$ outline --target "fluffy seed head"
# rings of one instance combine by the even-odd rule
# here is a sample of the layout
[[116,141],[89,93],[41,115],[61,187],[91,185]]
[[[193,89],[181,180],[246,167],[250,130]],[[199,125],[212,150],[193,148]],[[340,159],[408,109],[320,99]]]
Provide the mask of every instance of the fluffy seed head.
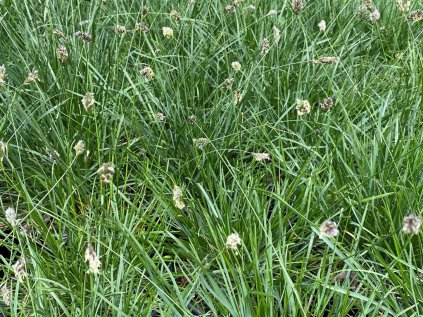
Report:
[[234,71],[236,72],[240,71],[242,67],[240,63],[237,61],[235,61],[231,63],[231,65]]
[[235,91],[234,96],[234,104],[237,105],[240,103],[241,103],[243,97],[242,92],[242,91],[238,89],[238,90]]
[[3,159],[6,155],[7,151],[7,144],[2,141],[0,141],[0,161],[3,161]]
[[239,6],[243,1],[244,3],[244,0],[234,0],[234,2],[233,2],[235,6]]
[[236,11],[236,7],[233,5],[228,5],[225,7],[225,11],[228,13],[234,13]]
[[15,209],[11,207],[8,207],[5,212],[5,216],[7,221],[12,225],[12,227],[16,228],[18,226],[19,222],[17,218],[17,213]]
[[273,26],[272,30],[275,43],[278,44],[280,40],[281,36],[281,32],[280,29],[279,29],[275,26]]
[[422,223],[421,218],[413,214],[411,214],[409,215],[404,217],[403,222],[403,232],[406,234],[412,234],[416,235],[419,233],[420,229]]
[[302,0],[292,0],[291,3],[292,8],[295,13],[298,13],[303,10],[304,6],[304,5]]
[[56,37],[61,38],[66,38],[63,32],[56,28],[56,29],[53,30],[53,33]]
[[311,109],[310,101],[306,100],[297,99],[296,102],[296,106],[297,114],[300,116],[304,116],[302,115],[310,113]]
[[79,31],[74,34],[77,38],[78,38],[86,42],[90,42],[92,41],[92,37],[89,33],[80,31]]
[[141,68],[140,74],[143,76],[146,81],[150,81],[154,78],[155,74],[152,68],[148,66],[147,66],[142,69]]
[[91,113],[93,111],[95,102],[94,95],[94,93],[87,92],[83,97],[81,101],[85,109],[88,113]]
[[231,88],[234,82],[234,78],[226,78],[222,84],[222,86],[221,84],[222,88],[226,88],[227,89]]
[[312,63],[315,64],[337,64],[339,62],[339,58],[337,57],[321,57],[316,60],[313,60]]
[[405,12],[409,10],[411,2],[410,0],[396,0],[397,3],[401,12]]
[[267,14],[266,16],[272,17],[277,15],[277,11],[275,10],[270,10]]
[[373,2],[373,0],[363,0],[363,1],[358,10],[358,14],[360,18],[361,19],[363,20],[367,17],[371,18],[371,14],[376,11],[377,11],[377,9]]
[[182,199],[183,194],[181,188],[176,185],[174,185],[173,192],[173,200],[176,208],[180,209],[184,209],[186,206]]
[[158,114],[157,112],[154,116],[155,120],[161,122],[163,122],[165,119],[166,118],[164,114],[160,112]]
[[1,287],[0,291],[2,298],[3,301],[6,306],[10,306],[10,291],[6,283]]
[[6,82],[7,73],[6,75],[6,69],[5,65],[0,65],[0,86],[4,85]]
[[321,109],[325,111],[327,111],[331,109],[334,103],[334,102],[333,98],[329,97],[330,98],[326,98],[323,102],[323,103],[320,104]]
[[69,55],[67,50],[65,46],[61,45],[58,45],[56,49],[56,53],[58,57],[61,61],[62,63],[66,60],[68,59]]
[[150,30],[147,26],[142,23],[136,23],[134,29],[137,30],[141,31],[145,33],[148,33]]
[[20,257],[17,261],[12,267],[14,269],[16,278],[19,282],[23,282],[23,281],[27,275],[26,271],[25,270],[26,263],[24,258]]
[[418,10],[414,11],[410,14],[409,19],[410,21],[414,22],[418,22],[422,20],[423,18],[423,10]]
[[85,142],[83,140],[79,140],[75,146],[74,147],[74,151],[75,149],[76,156],[78,156],[84,153],[85,149]]
[[172,38],[174,33],[172,28],[168,27],[163,27],[162,30],[163,36],[166,38]]
[[325,32],[326,30],[326,22],[325,20],[321,20],[318,24],[319,29],[321,32]]
[[244,12],[250,12],[256,10],[256,8],[253,4],[249,4],[251,5],[246,6],[244,10]]
[[119,24],[115,26],[115,31],[117,34],[121,34],[121,35],[126,33],[127,31],[126,27],[122,25],[119,25]]
[[269,153],[262,152],[264,153],[251,153],[255,161],[271,161],[271,158]]
[[330,220],[326,220],[321,224],[320,229],[320,233],[319,237],[322,238],[325,236],[329,237],[330,238],[337,236],[339,233],[336,222],[334,222]]
[[60,156],[60,155],[55,149],[47,148],[46,149],[47,153],[50,160],[54,162],[58,160],[59,160]]
[[103,163],[97,171],[98,176],[99,175],[101,183],[105,184],[110,183],[111,179],[115,172],[115,168],[113,164],[114,163],[109,162],[107,163]]
[[189,117],[187,118],[189,122],[193,123],[197,121],[197,119],[196,115],[189,115],[191,116],[187,116]]
[[262,43],[261,52],[262,55],[266,55],[269,52],[270,48],[270,43],[268,39],[266,38],[264,38]]
[[196,139],[193,139],[194,146],[201,150],[209,144],[211,143],[210,139],[206,138],[200,138]]
[[367,10],[371,11],[375,9],[375,6],[373,0],[363,0],[363,5]]
[[89,267],[88,271],[87,272],[88,274],[92,273],[93,274],[98,274],[100,271],[101,264],[100,260],[95,251],[92,245],[93,244],[88,244],[88,245],[85,251],[85,261],[88,261]]
[[369,14],[369,18],[372,23],[374,23],[379,20],[381,15],[380,14],[379,10],[376,9]]
[[34,68],[28,75],[24,82],[24,84],[29,84],[29,83],[37,81],[39,77],[38,70],[37,70]]
[[181,16],[178,11],[174,10],[173,9],[170,13],[170,18],[176,22],[179,22],[181,20]]
[[230,234],[227,238],[226,244],[225,245],[226,249],[230,249],[236,251],[238,250],[238,246],[241,245],[242,242],[240,236],[236,233],[232,233],[234,234]]
[[37,231],[30,223],[26,223],[20,226],[20,233],[25,236],[29,238],[34,238],[32,237],[38,236],[39,233]]

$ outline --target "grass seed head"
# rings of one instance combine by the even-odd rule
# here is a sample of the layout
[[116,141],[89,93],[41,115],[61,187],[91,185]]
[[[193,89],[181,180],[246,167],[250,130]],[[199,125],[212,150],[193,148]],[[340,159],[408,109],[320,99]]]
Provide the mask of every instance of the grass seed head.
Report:
[[376,9],[369,14],[369,19],[372,23],[376,23],[380,18],[381,16],[379,10]]
[[98,274],[100,271],[101,264],[100,260],[95,251],[92,245],[93,244],[88,244],[85,251],[85,261],[88,261],[89,267],[88,271],[86,272],[89,274]]
[[334,56],[330,57],[321,57],[316,60],[313,60],[312,63],[315,64],[337,64],[339,62],[339,58]]
[[243,11],[244,12],[252,12],[256,10],[256,9],[255,5],[251,4],[247,6],[246,6]]
[[325,111],[329,111],[332,107],[334,103],[334,102],[333,98],[329,97],[330,98],[326,98],[320,105],[321,109]]
[[163,36],[168,39],[173,37],[174,33],[172,28],[168,27],[163,27],[162,30]]
[[226,249],[235,251],[236,253],[238,249],[238,248],[242,243],[242,241],[238,233],[231,233],[227,238],[227,240],[225,244]]
[[119,24],[115,26],[115,32],[118,34],[122,35],[128,32],[127,31],[127,30],[125,26],[121,25],[119,25]]
[[414,11],[410,14],[409,19],[410,21],[414,22],[418,22],[422,20],[423,18],[423,10],[418,10]]
[[238,89],[238,90],[235,91],[234,96],[234,104],[237,105],[241,103],[243,96],[243,95],[242,91]]
[[261,53],[262,55],[266,55],[269,51],[270,49],[270,41],[266,38],[264,38],[262,44],[261,49]]
[[232,5],[227,5],[225,8],[226,13],[235,13],[236,9],[236,6]]
[[154,117],[155,121],[162,122],[164,121],[166,117],[165,116],[163,113],[159,112],[155,114]]
[[6,82],[7,72],[6,74],[6,69],[5,65],[0,65],[0,86],[4,85]]
[[101,183],[105,184],[110,183],[111,180],[115,172],[115,168],[113,164],[114,163],[109,162],[107,163],[103,163],[97,171],[98,176],[99,175]]
[[235,61],[231,63],[231,65],[233,69],[235,72],[239,72],[240,71],[242,67],[240,63],[237,61]]
[[276,44],[278,44],[281,38],[281,33],[280,29],[275,26],[273,26],[272,31],[274,40]]
[[0,162],[3,161],[4,158],[7,154],[7,144],[5,142],[1,141],[0,142]]
[[263,153],[251,153],[255,161],[271,161],[271,158],[269,153],[261,152]]
[[76,156],[82,155],[84,153],[85,149],[85,142],[83,140],[79,140],[75,146],[74,147],[75,152]]
[[401,12],[405,12],[409,10],[411,2],[410,0],[396,0],[396,2]]
[[12,225],[12,227],[16,228],[18,226],[19,222],[19,221],[17,218],[17,213],[15,209],[11,207],[8,207],[5,212],[5,216],[7,221]]
[[10,306],[10,291],[7,285],[7,283],[6,283],[1,287],[0,291],[1,295],[3,301],[6,306]]
[[176,208],[180,209],[184,209],[186,206],[182,199],[183,194],[181,188],[176,185],[174,185],[173,192],[173,200]]
[[292,10],[296,13],[297,13],[301,12],[304,8],[304,5],[302,0],[292,0],[291,3]]
[[270,9],[266,16],[271,17],[277,16],[277,11],[272,9],[271,11]]
[[54,34],[57,38],[61,39],[65,39],[66,37],[63,32],[56,28],[56,29],[53,30],[53,36]]
[[142,75],[146,81],[150,81],[154,78],[155,74],[152,68],[148,66],[147,66],[140,70],[141,77]]
[[196,139],[193,139],[194,146],[201,150],[209,144],[211,143],[210,139],[206,138],[200,138]]
[[145,24],[141,23],[136,23],[134,29],[138,31],[141,31],[145,33],[148,33],[150,30]]
[[189,115],[191,116],[187,116],[189,117],[187,118],[189,122],[194,123],[198,120],[197,119],[196,115]]
[[404,217],[403,222],[403,232],[406,234],[412,234],[416,235],[419,233],[420,229],[422,223],[421,218],[413,214],[411,214],[409,215]]
[[311,109],[311,106],[309,101],[307,100],[297,99],[296,102],[296,106],[297,114],[300,116],[304,116],[302,115],[306,114],[310,113]]
[[170,18],[176,22],[179,22],[181,20],[181,16],[179,12],[175,10],[172,10],[170,13]]
[[15,272],[15,275],[18,281],[21,282],[26,278],[27,274],[25,269],[26,267],[26,263],[24,258],[22,257],[18,259],[16,263],[12,266]]
[[56,49],[56,53],[58,57],[62,63],[68,59],[69,57],[68,51],[64,45],[58,45]]
[[85,109],[88,113],[91,113],[93,111],[95,103],[94,93],[88,92],[83,97],[81,101]]
[[37,69],[36,71],[35,67],[28,75],[24,82],[24,84],[31,84],[29,83],[34,82],[38,80],[39,78],[39,74]]
[[325,32],[326,30],[326,26],[327,28],[326,23],[326,21],[325,20],[321,20],[318,24],[319,29],[321,32]]
[[92,41],[92,37],[89,33],[80,31],[79,31],[75,33],[74,32],[75,37],[76,37],[86,42],[90,42]]
[[337,236],[339,233],[336,222],[330,220],[326,220],[321,224],[320,229],[320,233],[319,237],[322,238],[325,236],[331,238]]
[[226,78],[222,84],[221,85],[222,88],[230,89],[231,88],[233,84],[235,79],[233,78]]

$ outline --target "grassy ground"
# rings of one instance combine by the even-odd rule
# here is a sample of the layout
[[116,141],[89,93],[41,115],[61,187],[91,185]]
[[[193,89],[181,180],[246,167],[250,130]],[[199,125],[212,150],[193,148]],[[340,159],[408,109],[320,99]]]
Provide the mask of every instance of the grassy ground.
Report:
[[[423,316],[423,259],[422,234],[407,235],[402,232],[404,215],[423,213],[423,132],[422,128],[423,66],[422,22],[409,21],[410,12],[423,8],[422,1],[413,1],[408,11],[401,12],[395,1],[378,1],[360,18],[360,1],[338,0],[304,1],[304,8],[295,13],[289,1],[245,0],[231,13],[230,1],[198,0],[189,6],[189,1],[140,0],[72,0],[66,1],[0,0],[0,64],[5,66],[7,76],[0,88],[0,138],[7,147],[0,176],[1,209],[15,208],[18,220],[15,226],[4,219],[0,232],[3,297],[9,291],[10,302],[0,306],[4,316],[176,316],[207,315],[214,316]],[[88,273],[85,251],[90,242],[101,262],[100,273]],[[338,236],[319,238],[319,225],[328,218],[338,224]],[[114,163],[114,172],[109,182],[101,183],[97,170],[106,162]],[[228,235],[237,233],[242,241],[237,250],[226,248]],[[310,112],[300,116],[296,109],[296,100],[310,100]],[[93,110],[87,112],[81,100],[88,93],[94,93]],[[330,111],[323,111],[319,105],[328,97],[337,98]],[[320,57],[338,57],[338,63],[312,63]],[[85,152],[77,156],[74,148],[79,140],[85,141]],[[32,68],[38,70],[38,80],[24,82]],[[257,161],[252,153],[268,153],[271,160]],[[369,15],[378,8],[381,18],[372,22]],[[164,37],[162,27],[171,27],[174,36]],[[13,266],[21,257],[26,263],[21,269]],[[326,20],[326,31],[319,31],[318,22]],[[143,23],[150,31],[138,30],[135,23]],[[275,27],[281,31],[279,44],[274,37]],[[238,61],[242,69],[235,72],[231,63]]]

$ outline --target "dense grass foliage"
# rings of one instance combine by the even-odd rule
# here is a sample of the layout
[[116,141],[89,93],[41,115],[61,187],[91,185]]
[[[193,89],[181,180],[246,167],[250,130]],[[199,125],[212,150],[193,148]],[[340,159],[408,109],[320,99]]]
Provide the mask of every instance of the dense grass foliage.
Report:
[[[423,214],[423,132],[422,128],[423,68],[422,22],[409,18],[413,11],[423,10],[423,2],[417,0],[402,11],[395,0],[377,1],[336,0],[303,1],[303,9],[288,1],[268,0],[225,1],[209,0],[90,0],[45,1],[33,0],[0,0],[0,65],[4,65],[4,83],[0,85],[0,140],[4,141],[0,182],[2,224],[0,228],[2,295],[6,300],[0,307],[3,316],[234,316],[423,316],[423,260],[422,233],[403,233],[403,217]],[[337,223],[339,235],[319,237],[320,224],[328,219]],[[230,234],[240,235],[241,243],[228,248],[227,239]],[[295,107],[301,99],[311,106],[303,115]],[[329,96],[334,102],[329,111],[320,107]],[[15,223],[11,214],[4,216],[9,207],[17,211]],[[79,140],[85,141],[85,148],[73,149]],[[326,20],[326,30],[319,30],[319,21]],[[88,264],[100,260],[99,272],[93,267]],[[326,64],[320,57],[337,57]],[[92,246],[86,262],[85,254],[88,244]],[[26,261],[20,267],[15,265],[20,258]],[[101,170],[103,163],[113,164]]]

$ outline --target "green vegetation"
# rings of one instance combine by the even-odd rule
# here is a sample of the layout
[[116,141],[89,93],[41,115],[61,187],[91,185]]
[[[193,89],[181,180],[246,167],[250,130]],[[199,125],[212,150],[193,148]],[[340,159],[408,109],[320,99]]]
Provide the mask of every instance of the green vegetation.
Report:
[[[195,1],[137,0],[0,0],[0,67],[0,147],[3,168],[0,172],[1,217],[0,236],[3,301],[0,310],[4,316],[190,316],[197,315],[242,317],[255,316],[423,316],[423,249],[418,217],[423,215],[423,131],[422,127],[423,69],[422,17],[423,3],[416,1],[402,11],[396,1],[372,1],[334,0],[302,1],[255,0],[233,1],[199,0]],[[319,226],[329,219],[338,225],[329,233]],[[415,215],[413,228],[403,228],[404,216]]]

